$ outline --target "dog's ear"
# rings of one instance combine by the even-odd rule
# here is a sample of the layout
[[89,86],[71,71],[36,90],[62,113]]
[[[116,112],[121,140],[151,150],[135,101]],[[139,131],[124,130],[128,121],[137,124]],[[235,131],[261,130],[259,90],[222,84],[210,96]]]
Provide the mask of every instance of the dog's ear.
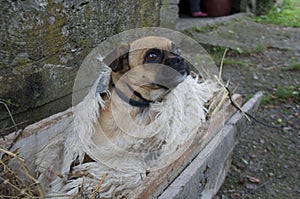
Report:
[[114,72],[118,72],[125,69],[125,67],[130,67],[128,66],[129,62],[128,58],[129,54],[129,50],[130,46],[129,44],[121,44],[120,46],[115,49],[108,55],[103,59],[103,62],[109,66],[112,70]]

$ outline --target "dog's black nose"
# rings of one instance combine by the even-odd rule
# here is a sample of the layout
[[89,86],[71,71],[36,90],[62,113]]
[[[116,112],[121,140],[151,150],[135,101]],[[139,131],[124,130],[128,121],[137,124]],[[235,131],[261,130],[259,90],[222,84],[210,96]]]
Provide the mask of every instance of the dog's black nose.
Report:
[[175,60],[177,64],[182,64],[184,59],[180,56],[177,56]]
[[165,64],[169,66],[174,67],[177,65],[180,65],[184,63],[184,59],[180,56],[175,56],[177,57],[170,58],[165,61]]
[[171,58],[167,59],[166,58],[165,65],[166,65],[179,72],[180,74],[185,75],[189,74],[189,66],[185,63],[184,58],[178,55]]

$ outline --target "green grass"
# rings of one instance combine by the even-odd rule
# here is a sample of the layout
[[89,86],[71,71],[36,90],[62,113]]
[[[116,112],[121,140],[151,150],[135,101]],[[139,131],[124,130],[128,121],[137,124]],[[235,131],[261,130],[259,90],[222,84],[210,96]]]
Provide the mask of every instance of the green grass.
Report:
[[196,32],[199,33],[203,33],[210,32],[216,29],[217,28],[219,27],[215,25],[207,25],[205,26],[200,26],[202,27],[197,26],[193,26],[191,29],[191,30]]
[[221,62],[223,55],[225,51],[226,47],[218,46],[204,46],[205,49],[216,63],[219,66]]
[[275,6],[265,15],[258,16],[254,18],[254,21],[261,23],[274,24],[282,26],[299,27],[300,27],[300,1],[298,0],[284,0],[283,7],[279,8]]
[[267,94],[262,97],[261,103],[262,105],[273,104],[277,101],[296,100],[300,100],[300,86],[299,84],[295,86],[289,85],[291,86],[280,86],[272,93]]
[[271,95],[263,95],[261,100],[261,104],[263,105],[274,104],[275,100],[275,98]]
[[249,64],[245,61],[243,60],[237,60],[229,58],[227,58],[225,57],[224,61],[224,65],[229,65],[238,66],[245,67]]
[[256,52],[261,53],[265,50],[265,46],[261,43],[258,43],[256,47]]
[[251,99],[254,95],[253,93],[250,93],[246,95],[244,99],[245,103],[246,102]]
[[[205,49],[213,59],[216,63],[219,67],[220,66],[226,47],[218,46],[204,46]],[[230,58],[227,57],[230,55],[235,56],[247,53],[245,52],[241,53],[238,49],[227,49],[228,50],[224,60],[224,64],[239,66],[246,66],[247,64],[247,62],[245,61],[241,61]]]
[[294,87],[288,86],[290,87],[284,86],[279,86],[276,90],[274,94],[278,99],[286,100],[292,98],[299,99],[299,91],[296,90],[300,90]]
[[287,66],[282,68],[282,70],[295,71],[299,71],[300,69],[300,62],[294,62],[296,63],[292,63],[288,65]]

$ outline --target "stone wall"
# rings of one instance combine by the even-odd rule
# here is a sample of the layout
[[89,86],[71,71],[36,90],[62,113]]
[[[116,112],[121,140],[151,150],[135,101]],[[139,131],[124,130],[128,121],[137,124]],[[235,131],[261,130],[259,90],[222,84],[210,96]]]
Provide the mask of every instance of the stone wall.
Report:
[[179,9],[178,4],[179,6],[179,0],[161,0],[160,19],[160,26],[172,29],[174,29],[176,25],[179,15]]
[[26,125],[63,110],[71,106],[71,94],[74,80],[77,71],[82,61],[89,52],[106,38],[122,31],[138,27],[157,26],[165,20],[160,18],[161,0],[155,0],[151,1],[141,0],[38,0],[19,1],[9,0],[1,0],[0,5],[0,117],[0,137],[15,129],[10,128],[13,124],[5,107],[4,103],[9,107],[17,124]]

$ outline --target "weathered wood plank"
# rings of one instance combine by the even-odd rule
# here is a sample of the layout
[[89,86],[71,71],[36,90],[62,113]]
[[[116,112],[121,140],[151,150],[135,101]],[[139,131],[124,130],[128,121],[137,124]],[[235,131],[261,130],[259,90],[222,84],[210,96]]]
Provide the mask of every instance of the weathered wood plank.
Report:
[[[66,121],[71,119],[72,113],[72,108],[70,108],[66,110],[66,111],[55,114],[40,121],[35,123],[28,126],[23,130],[22,131],[13,133],[0,140],[0,145],[4,148],[6,148],[13,144],[15,143],[13,142],[18,142],[19,140],[30,139],[32,139],[27,137],[29,137],[36,134],[43,134],[47,137],[51,136],[50,137],[55,135],[57,129],[62,128],[62,125],[66,125],[67,123]],[[30,149],[26,150],[27,147],[33,149],[32,145],[28,143],[28,144],[24,146],[26,152]]]
[[236,128],[233,126],[227,126],[222,129],[222,133],[218,133],[210,143],[199,153],[195,159],[162,194],[158,198],[160,199],[191,198],[195,199],[200,198],[212,198],[213,193],[217,191],[218,186],[224,177],[224,164],[228,158],[228,155],[231,151],[236,142],[235,136],[237,132]]

